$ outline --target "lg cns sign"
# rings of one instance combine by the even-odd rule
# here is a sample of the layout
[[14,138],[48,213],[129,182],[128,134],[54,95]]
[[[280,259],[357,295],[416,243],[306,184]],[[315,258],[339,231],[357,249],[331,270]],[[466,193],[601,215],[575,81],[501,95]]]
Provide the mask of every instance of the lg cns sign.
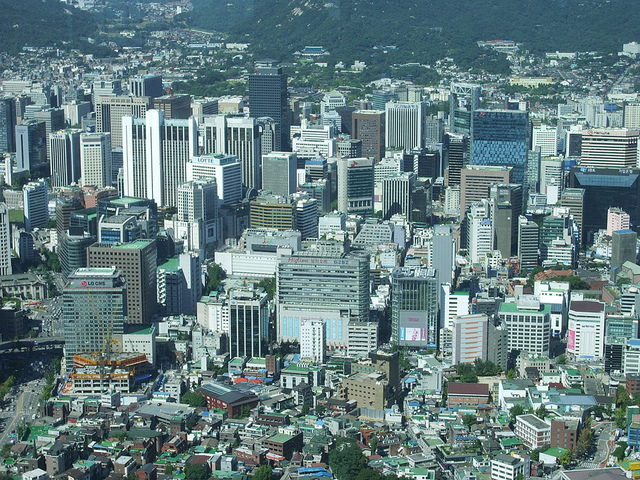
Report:
[[100,279],[92,280],[94,279],[85,279],[81,280],[76,280],[74,284],[75,287],[86,288],[99,288],[112,287],[112,281],[108,280]]

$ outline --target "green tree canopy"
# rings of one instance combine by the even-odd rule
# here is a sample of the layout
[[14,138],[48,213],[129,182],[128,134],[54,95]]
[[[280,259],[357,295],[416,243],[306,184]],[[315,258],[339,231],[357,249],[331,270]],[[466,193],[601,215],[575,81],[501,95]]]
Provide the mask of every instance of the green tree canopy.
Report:
[[205,464],[198,464],[188,463],[184,469],[185,478],[189,480],[206,480],[210,475],[208,468]]
[[187,404],[192,407],[203,407],[207,406],[205,397],[200,393],[191,391],[186,393],[182,397],[182,402]]
[[255,470],[255,471],[253,475],[254,480],[271,480],[272,476],[272,469],[271,465],[264,465],[259,467]]
[[334,449],[329,454],[329,464],[335,477],[340,480],[355,480],[358,475],[366,466],[366,459],[362,452],[353,439],[339,438]]

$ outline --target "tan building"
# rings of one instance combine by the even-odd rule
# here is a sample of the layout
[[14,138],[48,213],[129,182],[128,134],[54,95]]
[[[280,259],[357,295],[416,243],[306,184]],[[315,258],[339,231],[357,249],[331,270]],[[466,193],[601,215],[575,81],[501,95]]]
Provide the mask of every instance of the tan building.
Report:
[[250,207],[250,228],[274,228],[280,230],[296,230],[296,222],[295,218],[296,204],[293,200],[289,200],[282,197],[259,197],[252,201]]
[[133,324],[150,323],[157,310],[157,253],[155,240],[138,240],[134,242],[114,245],[102,243],[97,243],[87,248],[87,261],[90,268],[107,268],[115,266],[126,279],[127,289],[127,323]]
[[491,166],[477,165],[468,165],[461,169],[460,210],[462,217],[472,203],[489,198],[489,188],[492,184],[501,183],[512,184],[512,167]]
[[345,400],[352,400],[356,401],[359,408],[367,408],[371,409],[382,410],[390,406],[392,398],[392,390],[384,374],[379,372],[369,373],[357,373],[350,376],[342,382],[339,397]]
[[122,126],[122,116],[133,116],[139,118],[145,118],[147,110],[153,106],[150,97],[112,96],[99,96],[96,102],[96,133],[102,133],[111,132],[111,148],[122,147],[123,143]]

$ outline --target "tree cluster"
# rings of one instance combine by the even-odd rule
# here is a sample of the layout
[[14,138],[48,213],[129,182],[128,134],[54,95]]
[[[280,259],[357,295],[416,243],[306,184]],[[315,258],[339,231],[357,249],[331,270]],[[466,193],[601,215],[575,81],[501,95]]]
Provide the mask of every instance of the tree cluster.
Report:
[[499,374],[501,370],[500,366],[490,361],[484,361],[480,359],[476,359],[473,364],[461,363],[456,366],[456,372],[459,377],[461,382],[466,383],[478,383],[478,376],[491,376]]

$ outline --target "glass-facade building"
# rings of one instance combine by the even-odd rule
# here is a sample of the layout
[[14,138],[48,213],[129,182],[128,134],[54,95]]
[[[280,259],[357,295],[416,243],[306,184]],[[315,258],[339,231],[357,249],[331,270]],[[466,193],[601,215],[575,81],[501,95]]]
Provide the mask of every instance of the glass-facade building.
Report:
[[631,230],[636,231],[640,214],[640,168],[601,168],[576,166],[571,168],[569,183],[572,188],[581,188],[585,190],[583,211],[590,214],[584,215],[582,228],[585,240],[590,242],[594,233],[601,229],[605,229],[607,225],[607,212],[610,207],[619,207],[630,215]]
[[73,363],[73,357],[77,354],[93,354],[102,355],[111,347],[110,342],[111,338],[122,334],[124,330],[126,307],[126,287],[124,278],[116,268],[82,268],[69,275],[69,282],[63,292],[63,313],[65,340],[64,356],[67,371],[71,370]]
[[392,325],[391,342],[399,345],[420,348],[436,348],[439,330],[438,325],[438,277],[435,269],[423,267],[398,267],[393,270],[391,278],[392,290]]
[[513,181],[520,184],[524,183],[528,152],[529,125],[528,112],[508,110],[474,110],[472,124],[472,165],[513,166]]

